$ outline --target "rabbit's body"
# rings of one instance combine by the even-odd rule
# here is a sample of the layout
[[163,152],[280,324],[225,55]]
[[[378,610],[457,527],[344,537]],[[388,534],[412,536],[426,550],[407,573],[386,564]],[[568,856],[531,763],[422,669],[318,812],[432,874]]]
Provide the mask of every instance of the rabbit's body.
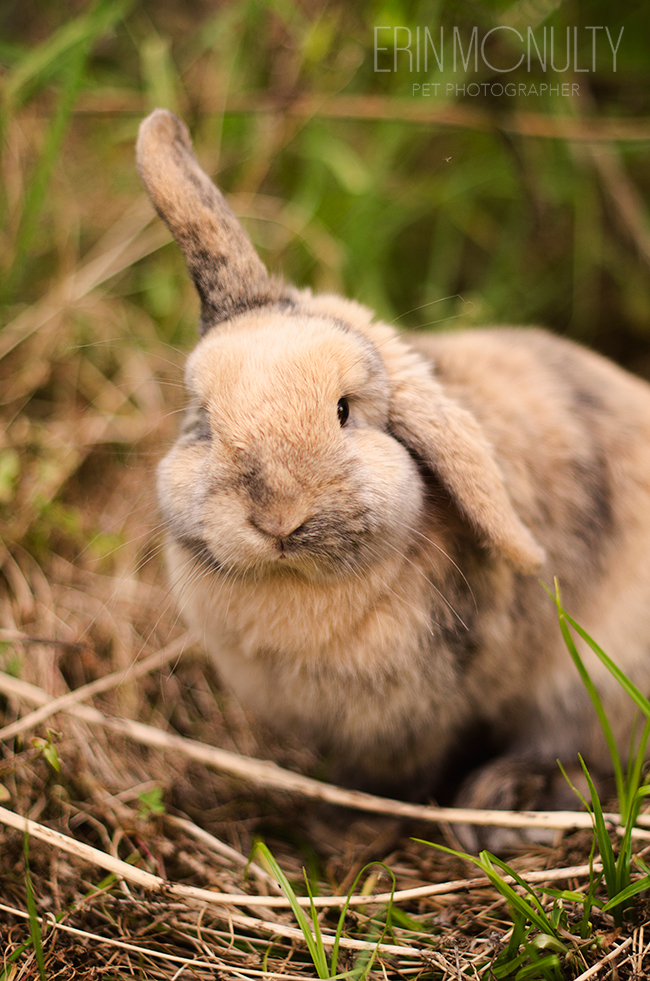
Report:
[[[650,686],[650,388],[599,357],[540,331],[496,329],[402,338],[357,304],[330,296],[314,297],[269,279],[213,185],[198,168],[182,123],[159,110],[142,125],[139,164],[152,198],[183,248],[203,301],[203,337],[188,363],[187,381],[191,402],[184,433],[159,467],[159,499],[169,533],[168,566],[181,611],[203,640],[223,679],[241,701],[280,730],[305,734],[337,760],[340,774],[359,785],[422,795],[451,777],[458,758],[494,758],[462,792],[465,802],[487,806],[505,799],[503,784],[533,760],[540,771],[558,756],[571,764],[580,750],[595,768],[606,769],[606,751],[591,705],[563,645],[553,604],[538,582],[560,578],[565,605],[643,690]],[[633,714],[619,688],[594,658],[588,659],[622,747],[629,736]]]

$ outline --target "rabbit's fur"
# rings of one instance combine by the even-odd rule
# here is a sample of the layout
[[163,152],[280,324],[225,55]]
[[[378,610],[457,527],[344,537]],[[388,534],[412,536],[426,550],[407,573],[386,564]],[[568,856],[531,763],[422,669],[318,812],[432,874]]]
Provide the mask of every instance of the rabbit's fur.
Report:
[[[159,467],[159,501],[168,532],[167,563],[182,615],[201,637],[223,680],[245,704],[278,729],[301,734],[332,754],[339,777],[365,787],[420,796],[460,781],[467,763],[483,763],[459,790],[464,804],[521,806],[520,787],[535,785],[523,805],[559,803],[548,777],[557,756],[571,765],[580,750],[595,770],[607,771],[607,751],[593,710],[561,638],[554,604],[539,584],[560,578],[565,606],[643,691],[650,687],[650,388],[603,358],[537,329],[489,329],[402,337],[362,306],[335,296],[313,296],[270,278],[224,199],[197,164],[184,124],[169,112],[157,110],[141,124],[137,162],[153,203],[183,249],[202,300],[201,340],[186,364],[190,403],[183,432]],[[633,714],[629,701],[598,661],[584,651],[622,750],[627,745]]]

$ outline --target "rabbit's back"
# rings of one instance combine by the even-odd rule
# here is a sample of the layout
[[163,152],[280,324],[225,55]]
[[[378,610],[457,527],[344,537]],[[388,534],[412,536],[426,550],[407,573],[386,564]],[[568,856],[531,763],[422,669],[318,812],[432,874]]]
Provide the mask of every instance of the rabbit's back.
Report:
[[500,328],[409,336],[410,344],[430,361],[447,394],[470,410],[478,420],[493,449],[518,513],[547,551],[554,574],[563,577],[570,588],[597,573],[615,585],[616,555],[624,555],[626,548],[650,535],[650,386],[592,352],[538,329]]
[[[550,588],[557,577],[566,608],[645,693],[650,691],[650,386],[590,351],[540,330],[505,328],[410,336],[411,344],[430,360],[447,393],[473,412],[489,439],[518,513],[545,549],[547,557],[539,576]],[[512,708],[500,722],[505,728],[521,713],[520,741],[540,757],[576,753],[577,747],[606,767],[607,756],[598,725],[562,641],[552,604],[534,577],[514,576],[508,615],[511,652],[477,664],[471,683],[486,707],[506,675],[520,675],[512,687]],[[597,659],[585,646],[582,652],[598,682],[625,752],[632,712],[627,697]]]

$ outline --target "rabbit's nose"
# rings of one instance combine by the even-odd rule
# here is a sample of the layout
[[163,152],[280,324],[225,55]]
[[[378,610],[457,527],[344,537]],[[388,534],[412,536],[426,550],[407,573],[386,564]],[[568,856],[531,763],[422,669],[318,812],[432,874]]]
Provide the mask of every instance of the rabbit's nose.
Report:
[[298,516],[294,513],[289,513],[285,515],[257,517],[250,517],[250,524],[263,534],[281,541],[298,531],[306,522],[308,516]]

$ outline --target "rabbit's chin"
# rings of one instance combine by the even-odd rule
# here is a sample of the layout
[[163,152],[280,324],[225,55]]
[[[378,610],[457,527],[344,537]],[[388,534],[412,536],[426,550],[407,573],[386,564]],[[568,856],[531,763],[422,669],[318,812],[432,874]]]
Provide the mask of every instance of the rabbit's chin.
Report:
[[358,577],[361,570],[343,562],[303,559],[279,559],[275,561],[261,560],[256,562],[232,561],[224,564],[205,556],[194,553],[204,574],[208,576],[212,575],[223,580],[233,579],[241,583],[249,582],[253,587],[264,581],[281,583],[290,581],[325,585],[339,582],[345,579]]

